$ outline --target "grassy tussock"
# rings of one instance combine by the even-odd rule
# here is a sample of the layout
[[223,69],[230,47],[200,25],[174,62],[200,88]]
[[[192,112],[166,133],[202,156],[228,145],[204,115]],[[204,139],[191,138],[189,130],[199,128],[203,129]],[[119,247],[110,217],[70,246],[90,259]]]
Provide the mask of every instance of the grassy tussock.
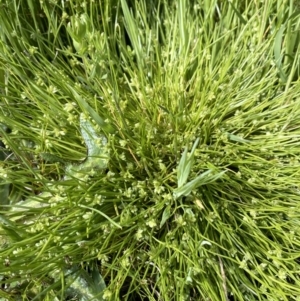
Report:
[[1,242],[0,257],[3,264],[0,275],[4,288],[0,294],[3,300],[98,300],[209,300],[299,300],[299,209],[300,138],[299,67],[299,4],[295,1],[138,1],[27,1],[1,2],[0,19],[0,77],[1,167]]

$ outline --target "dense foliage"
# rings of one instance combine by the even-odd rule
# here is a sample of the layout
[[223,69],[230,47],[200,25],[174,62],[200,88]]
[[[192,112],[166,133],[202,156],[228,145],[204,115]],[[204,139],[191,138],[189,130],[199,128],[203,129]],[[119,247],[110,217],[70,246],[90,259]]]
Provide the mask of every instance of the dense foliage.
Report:
[[99,0],[89,1],[1,0],[0,5],[0,154],[1,206],[0,218],[1,300],[277,300],[300,300],[300,83],[300,6],[298,1],[162,0],[121,1]]

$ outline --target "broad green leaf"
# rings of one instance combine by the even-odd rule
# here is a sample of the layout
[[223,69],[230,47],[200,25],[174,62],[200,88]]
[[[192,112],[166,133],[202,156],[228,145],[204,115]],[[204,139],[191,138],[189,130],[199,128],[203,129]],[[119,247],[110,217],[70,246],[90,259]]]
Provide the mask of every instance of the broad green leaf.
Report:
[[188,175],[185,171],[186,167],[187,155],[187,147],[186,147],[182,155],[178,166],[177,173],[178,183],[178,187],[181,187],[186,181],[188,177]]
[[84,116],[84,114],[80,114],[80,125],[81,133],[86,145],[88,153],[88,157],[95,157],[103,155],[104,151],[103,149],[107,143],[107,138],[103,135],[99,136],[96,132],[92,124]]
[[15,229],[16,228],[9,227],[11,226],[1,225],[1,227],[5,232],[6,236],[10,238],[12,241],[17,242],[21,241],[22,239],[22,238],[17,232]]
[[208,170],[197,177],[193,180],[181,187],[174,190],[174,196],[177,200],[180,196],[187,196],[195,189],[201,186],[206,184],[211,183],[222,177],[223,175],[226,171],[223,171],[217,174],[211,176],[212,170]]
[[104,280],[98,270],[93,269],[92,273],[91,274],[92,279],[94,284],[95,289],[94,289],[96,293],[100,293],[101,292],[106,288],[106,284],[105,284]]
[[81,133],[86,145],[87,149],[87,156],[86,160],[82,163],[78,165],[69,165],[66,170],[67,176],[72,176],[76,177],[76,173],[85,173],[90,171],[93,169],[106,169],[109,157],[105,149],[107,142],[107,138],[103,135],[98,135],[95,130],[92,124],[85,118],[83,112],[80,116],[80,125]]
[[102,277],[98,271],[93,270],[91,277],[86,271],[82,270],[75,273],[71,270],[66,270],[67,279],[67,283],[69,286],[67,293],[73,296],[76,296],[78,301],[100,301],[104,300],[102,296],[103,292],[106,287],[105,283]]
[[285,26],[281,26],[276,35],[274,42],[274,53],[275,63],[278,69],[278,71],[282,81],[285,82],[286,82],[287,77],[282,67],[282,55],[281,57],[282,43],[284,34]]
[[26,236],[26,232],[22,230],[18,229],[18,228],[17,224],[3,216],[4,215],[0,215],[0,226],[6,233],[8,237],[14,241],[19,242],[22,238],[22,237]]
[[244,139],[236,135],[229,133],[227,133],[230,140],[243,143],[251,143],[251,141],[249,140]]
[[163,213],[161,222],[160,223],[160,228],[162,228],[162,227],[166,222],[169,218],[170,216],[170,205],[166,207]]
[[194,153],[197,146],[199,142],[199,138],[197,138],[192,148],[190,155],[188,157],[187,152],[188,152],[187,147],[185,149],[180,160],[177,171],[178,184],[178,188],[182,187],[187,181],[189,175],[192,167],[194,157]]

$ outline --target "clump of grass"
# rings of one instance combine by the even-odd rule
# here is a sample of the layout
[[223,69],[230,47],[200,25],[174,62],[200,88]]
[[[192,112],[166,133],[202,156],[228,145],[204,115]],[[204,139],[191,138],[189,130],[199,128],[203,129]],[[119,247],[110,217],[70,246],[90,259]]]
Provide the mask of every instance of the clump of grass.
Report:
[[[6,148],[0,172],[6,195],[1,214],[1,246],[3,298],[59,300],[70,298],[104,300],[298,300],[300,295],[299,270],[299,101],[299,23],[291,1],[259,2],[235,1],[159,1],[132,3],[103,1],[86,3],[77,1],[40,3],[29,1],[3,3],[0,25],[2,35],[0,63],[1,89],[1,140]],[[86,275],[76,283],[76,272]]]

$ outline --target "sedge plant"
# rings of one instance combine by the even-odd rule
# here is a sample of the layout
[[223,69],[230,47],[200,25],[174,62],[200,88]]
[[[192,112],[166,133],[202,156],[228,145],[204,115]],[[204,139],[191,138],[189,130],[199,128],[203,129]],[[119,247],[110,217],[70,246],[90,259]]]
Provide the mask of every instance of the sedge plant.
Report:
[[290,0],[262,1],[202,0],[80,1],[76,0],[64,1],[2,0],[0,4],[0,96],[1,148],[0,279],[1,283],[0,300],[141,300],[179,301],[184,300],[280,300],[289,301],[300,300],[300,166],[299,3]]

